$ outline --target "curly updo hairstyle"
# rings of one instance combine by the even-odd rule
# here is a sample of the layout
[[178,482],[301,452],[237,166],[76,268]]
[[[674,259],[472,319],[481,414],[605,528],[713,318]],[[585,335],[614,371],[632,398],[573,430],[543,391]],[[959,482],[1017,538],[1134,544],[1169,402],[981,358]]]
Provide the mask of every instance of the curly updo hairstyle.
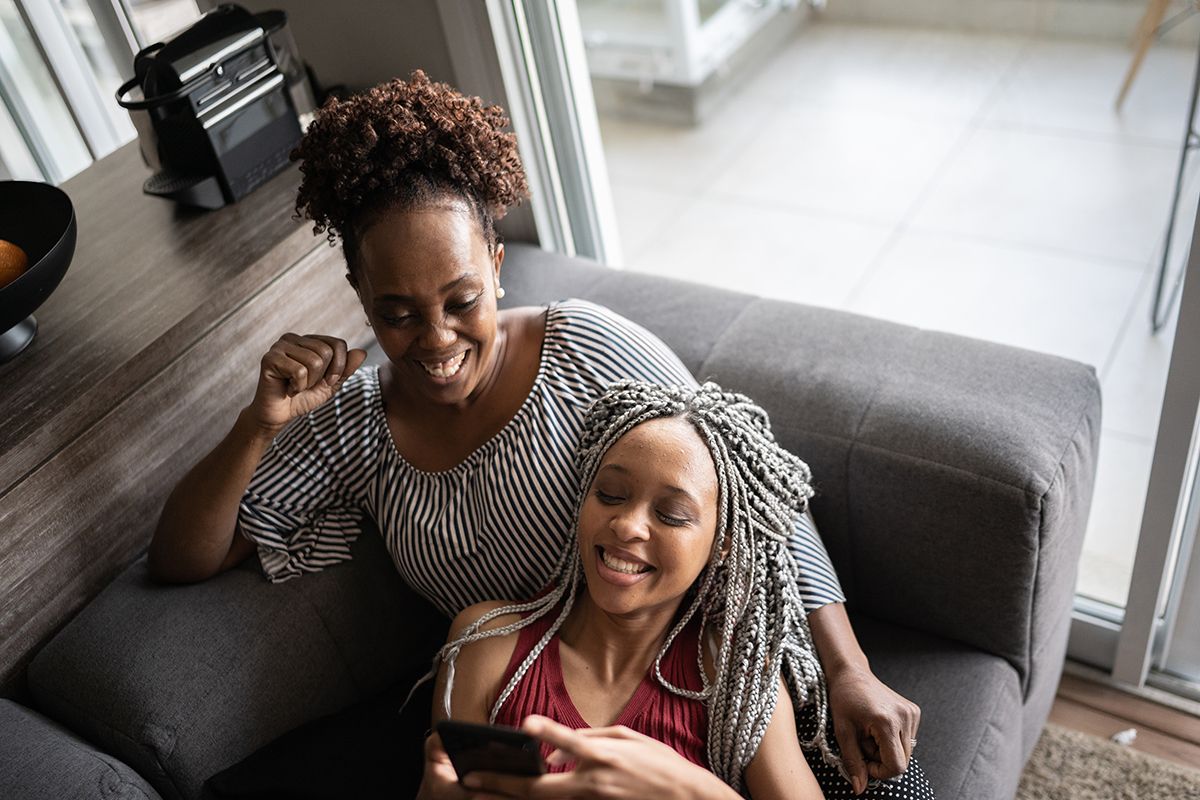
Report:
[[300,162],[303,177],[296,201],[296,215],[314,221],[314,234],[326,234],[332,246],[340,238],[351,275],[356,271],[362,233],[386,210],[434,207],[456,201],[464,203],[478,223],[491,252],[497,243],[494,221],[504,216],[509,208],[530,195],[513,133],[504,130],[510,124],[501,106],[484,106],[478,97],[466,97],[447,84],[431,81],[423,71],[415,70],[408,81],[395,79],[343,100],[332,98],[323,105],[290,158]]

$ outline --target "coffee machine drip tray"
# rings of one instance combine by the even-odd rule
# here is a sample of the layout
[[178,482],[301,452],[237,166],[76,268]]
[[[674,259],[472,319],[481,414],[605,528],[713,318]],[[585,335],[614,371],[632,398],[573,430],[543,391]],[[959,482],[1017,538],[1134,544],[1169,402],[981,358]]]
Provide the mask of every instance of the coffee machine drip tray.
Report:
[[211,210],[223,207],[226,203],[219,181],[213,176],[184,175],[163,170],[146,179],[143,185],[143,191],[148,194],[171,198],[188,205]]

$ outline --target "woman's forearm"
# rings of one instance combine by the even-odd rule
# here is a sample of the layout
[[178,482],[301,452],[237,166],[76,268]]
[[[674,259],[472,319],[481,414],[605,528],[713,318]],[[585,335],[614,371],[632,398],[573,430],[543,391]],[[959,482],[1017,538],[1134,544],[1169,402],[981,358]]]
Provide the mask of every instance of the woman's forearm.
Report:
[[[845,771],[857,795],[864,791],[870,777],[883,778],[893,777],[904,771],[920,722],[920,708],[884,684],[874,675],[851,627],[843,604],[826,605],[809,615],[815,645],[825,673],[829,694],[829,708]],[[868,750],[865,743],[869,740],[874,743]]]
[[698,800],[742,800],[742,796],[714,774],[698,767],[690,773],[689,780],[682,781],[675,796],[682,798],[694,798]]
[[840,674],[848,670],[870,671],[869,662],[854,633],[843,603],[829,603],[809,613],[808,621],[816,649],[827,679],[834,679]]
[[226,558],[245,555],[252,551],[250,544],[232,551],[240,501],[263,455],[271,445],[276,432],[260,428],[244,410],[230,431],[216,447],[187,473],[168,498],[149,548],[148,565],[152,578],[166,582],[193,582],[203,580],[231,565]]

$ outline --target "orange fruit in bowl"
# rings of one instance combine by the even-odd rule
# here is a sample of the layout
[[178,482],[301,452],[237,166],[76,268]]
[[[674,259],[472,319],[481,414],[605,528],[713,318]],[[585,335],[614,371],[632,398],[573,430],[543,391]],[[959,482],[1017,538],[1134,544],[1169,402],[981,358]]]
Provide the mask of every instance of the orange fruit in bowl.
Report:
[[28,258],[24,250],[13,243],[0,239],[0,289],[7,285],[24,273],[28,266]]

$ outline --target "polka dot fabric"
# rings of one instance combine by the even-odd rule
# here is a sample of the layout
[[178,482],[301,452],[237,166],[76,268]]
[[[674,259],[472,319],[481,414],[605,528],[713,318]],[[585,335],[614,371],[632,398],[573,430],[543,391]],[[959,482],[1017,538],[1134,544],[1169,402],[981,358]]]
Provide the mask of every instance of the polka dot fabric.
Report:
[[[855,795],[852,786],[836,769],[823,761],[819,752],[805,750],[805,756],[827,800],[935,800],[935,794],[914,755],[905,773],[895,779],[887,781],[872,781],[863,795]],[[811,739],[817,722],[810,706],[800,711],[799,724],[802,738]],[[831,722],[827,727],[827,738],[832,748],[837,751],[836,739]]]

